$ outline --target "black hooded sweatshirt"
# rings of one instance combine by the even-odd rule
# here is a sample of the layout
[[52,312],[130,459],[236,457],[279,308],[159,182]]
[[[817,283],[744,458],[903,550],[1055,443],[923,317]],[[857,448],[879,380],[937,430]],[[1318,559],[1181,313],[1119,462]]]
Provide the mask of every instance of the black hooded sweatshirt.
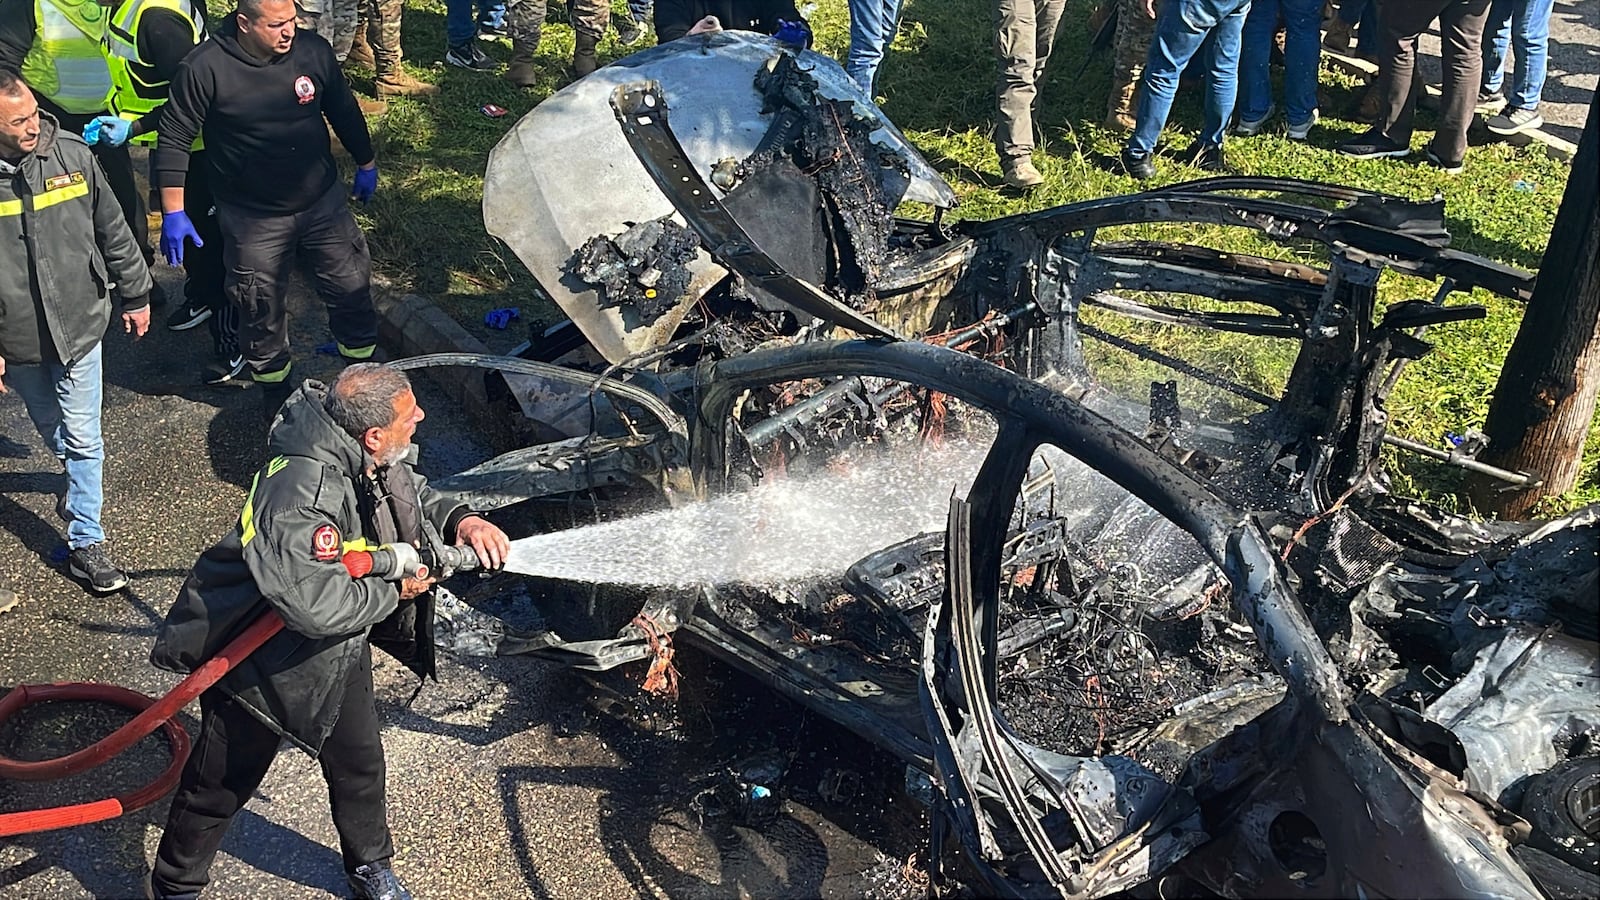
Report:
[[185,59],[174,78],[163,112],[153,166],[158,187],[184,186],[192,142],[203,130],[214,194],[220,203],[267,215],[289,215],[307,210],[331,188],[337,176],[324,118],[359,165],[373,161],[374,154],[366,122],[327,40],[311,32],[298,32],[288,52],[264,61],[253,56],[238,43],[236,17],[228,16],[218,23],[211,40],[200,43]]

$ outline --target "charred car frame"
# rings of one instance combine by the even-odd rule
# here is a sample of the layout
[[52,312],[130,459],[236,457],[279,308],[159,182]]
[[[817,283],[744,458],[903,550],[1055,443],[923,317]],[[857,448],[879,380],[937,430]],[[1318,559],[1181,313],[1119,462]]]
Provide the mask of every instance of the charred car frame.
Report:
[[[1176,878],[1226,896],[1593,896],[1600,815],[1596,511],[1527,525],[1474,523],[1389,494],[1381,462],[1386,444],[1519,482],[1528,478],[1388,436],[1385,402],[1405,363],[1426,353],[1425,328],[1484,314],[1448,299],[1476,288],[1525,301],[1532,276],[1450,248],[1441,205],[1281,179],[1219,178],[986,221],[944,222],[954,193],[830,60],[735,32],[677,41],[630,57],[560,92],[522,121],[490,158],[484,214],[570,319],[533,337],[517,357],[427,356],[403,364],[479,366],[518,424],[527,446],[437,483],[491,509],[549,497],[581,497],[607,509],[682,503],[743,489],[839,451],[918,441],[942,420],[988,443],[983,463],[950,508],[947,528],[880,549],[821,585],[624,592],[595,605],[581,640],[566,626],[512,648],[596,669],[649,658],[661,631],[690,640],[900,756],[935,783],[934,854],[958,844],[985,894],[1097,897]],[[1244,228],[1289,252],[1255,257],[1127,233],[1170,226]],[[1277,381],[1216,371],[1235,339],[1287,346]],[[1376,286],[1387,271],[1432,281],[1434,296],[1380,308]],[[1225,335],[1222,352],[1191,359],[1170,333]],[[906,200],[931,207],[931,219],[892,218]],[[583,153],[555,159],[556,135]]]

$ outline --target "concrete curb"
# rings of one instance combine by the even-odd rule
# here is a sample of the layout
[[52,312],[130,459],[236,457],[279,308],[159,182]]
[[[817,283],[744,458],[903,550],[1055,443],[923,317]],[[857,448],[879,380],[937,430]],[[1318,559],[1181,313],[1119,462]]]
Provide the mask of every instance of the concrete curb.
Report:
[[[1516,146],[1523,146],[1535,142],[1544,144],[1550,154],[1570,163],[1576,152],[1576,145],[1541,129],[1534,129],[1503,140]],[[1362,58],[1339,53],[1324,46],[1320,49],[1324,57],[1337,68],[1355,77],[1370,79],[1376,77],[1379,68],[1377,64]],[[1427,83],[1424,88],[1428,97],[1439,98],[1443,94],[1437,85]],[[1518,141],[1519,136],[1525,140]]]
[[[379,340],[399,358],[428,354],[453,352],[491,354],[490,349],[427,298],[413,293],[396,293],[377,283],[374,279],[373,301],[379,322]],[[467,376],[480,371],[450,367],[431,370],[428,375],[451,395],[474,418],[484,422],[492,413],[483,378]]]

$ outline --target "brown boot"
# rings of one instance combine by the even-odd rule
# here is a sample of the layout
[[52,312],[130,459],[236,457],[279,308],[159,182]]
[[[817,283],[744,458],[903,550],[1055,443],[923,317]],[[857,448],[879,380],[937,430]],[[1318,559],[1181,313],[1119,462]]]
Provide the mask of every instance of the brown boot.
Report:
[[574,79],[581,78],[593,73],[597,68],[596,48],[598,43],[598,37],[578,31],[575,38],[575,46],[570,73]]
[[351,48],[344,61],[344,66],[365,69],[376,69],[376,63],[374,55],[365,33],[365,27],[358,27]]
[[1117,79],[1113,83],[1108,100],[1108,111],[1105,124],[1107,128],[1123,132],[1131,132],[1135,126],[1134,107],[1138,83],[1134,81],[1124,81]]
[[513,48],[508,67],[502,77],[516,87],[529,88],[535,86],[538,77],[534,65],[535,51],[537,47],[537,40],[522,40],[513,36]]
[[1001,163],[1003,179],[1006,185],[1013,188],[1023,190],[1034,188],[1043,183],[1044,179],[1034,165],[1029,156],[1023,155],[1001,159]]
[[376,94],[380,97],[403,96],[422,96],[436,94],[438,90],[436,86],[417,80],[397,67],[386,72],[379,73],[375,81]]

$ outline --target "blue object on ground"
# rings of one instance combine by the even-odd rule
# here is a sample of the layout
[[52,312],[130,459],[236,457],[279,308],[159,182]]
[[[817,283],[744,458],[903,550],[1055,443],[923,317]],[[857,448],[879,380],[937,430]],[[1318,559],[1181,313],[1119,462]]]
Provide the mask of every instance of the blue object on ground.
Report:
[[516,308],[499,308],[490,311],[484,315],[484,323],[487,327],[499,330],[507,328],[512,321],[520,320],[520,310]]

